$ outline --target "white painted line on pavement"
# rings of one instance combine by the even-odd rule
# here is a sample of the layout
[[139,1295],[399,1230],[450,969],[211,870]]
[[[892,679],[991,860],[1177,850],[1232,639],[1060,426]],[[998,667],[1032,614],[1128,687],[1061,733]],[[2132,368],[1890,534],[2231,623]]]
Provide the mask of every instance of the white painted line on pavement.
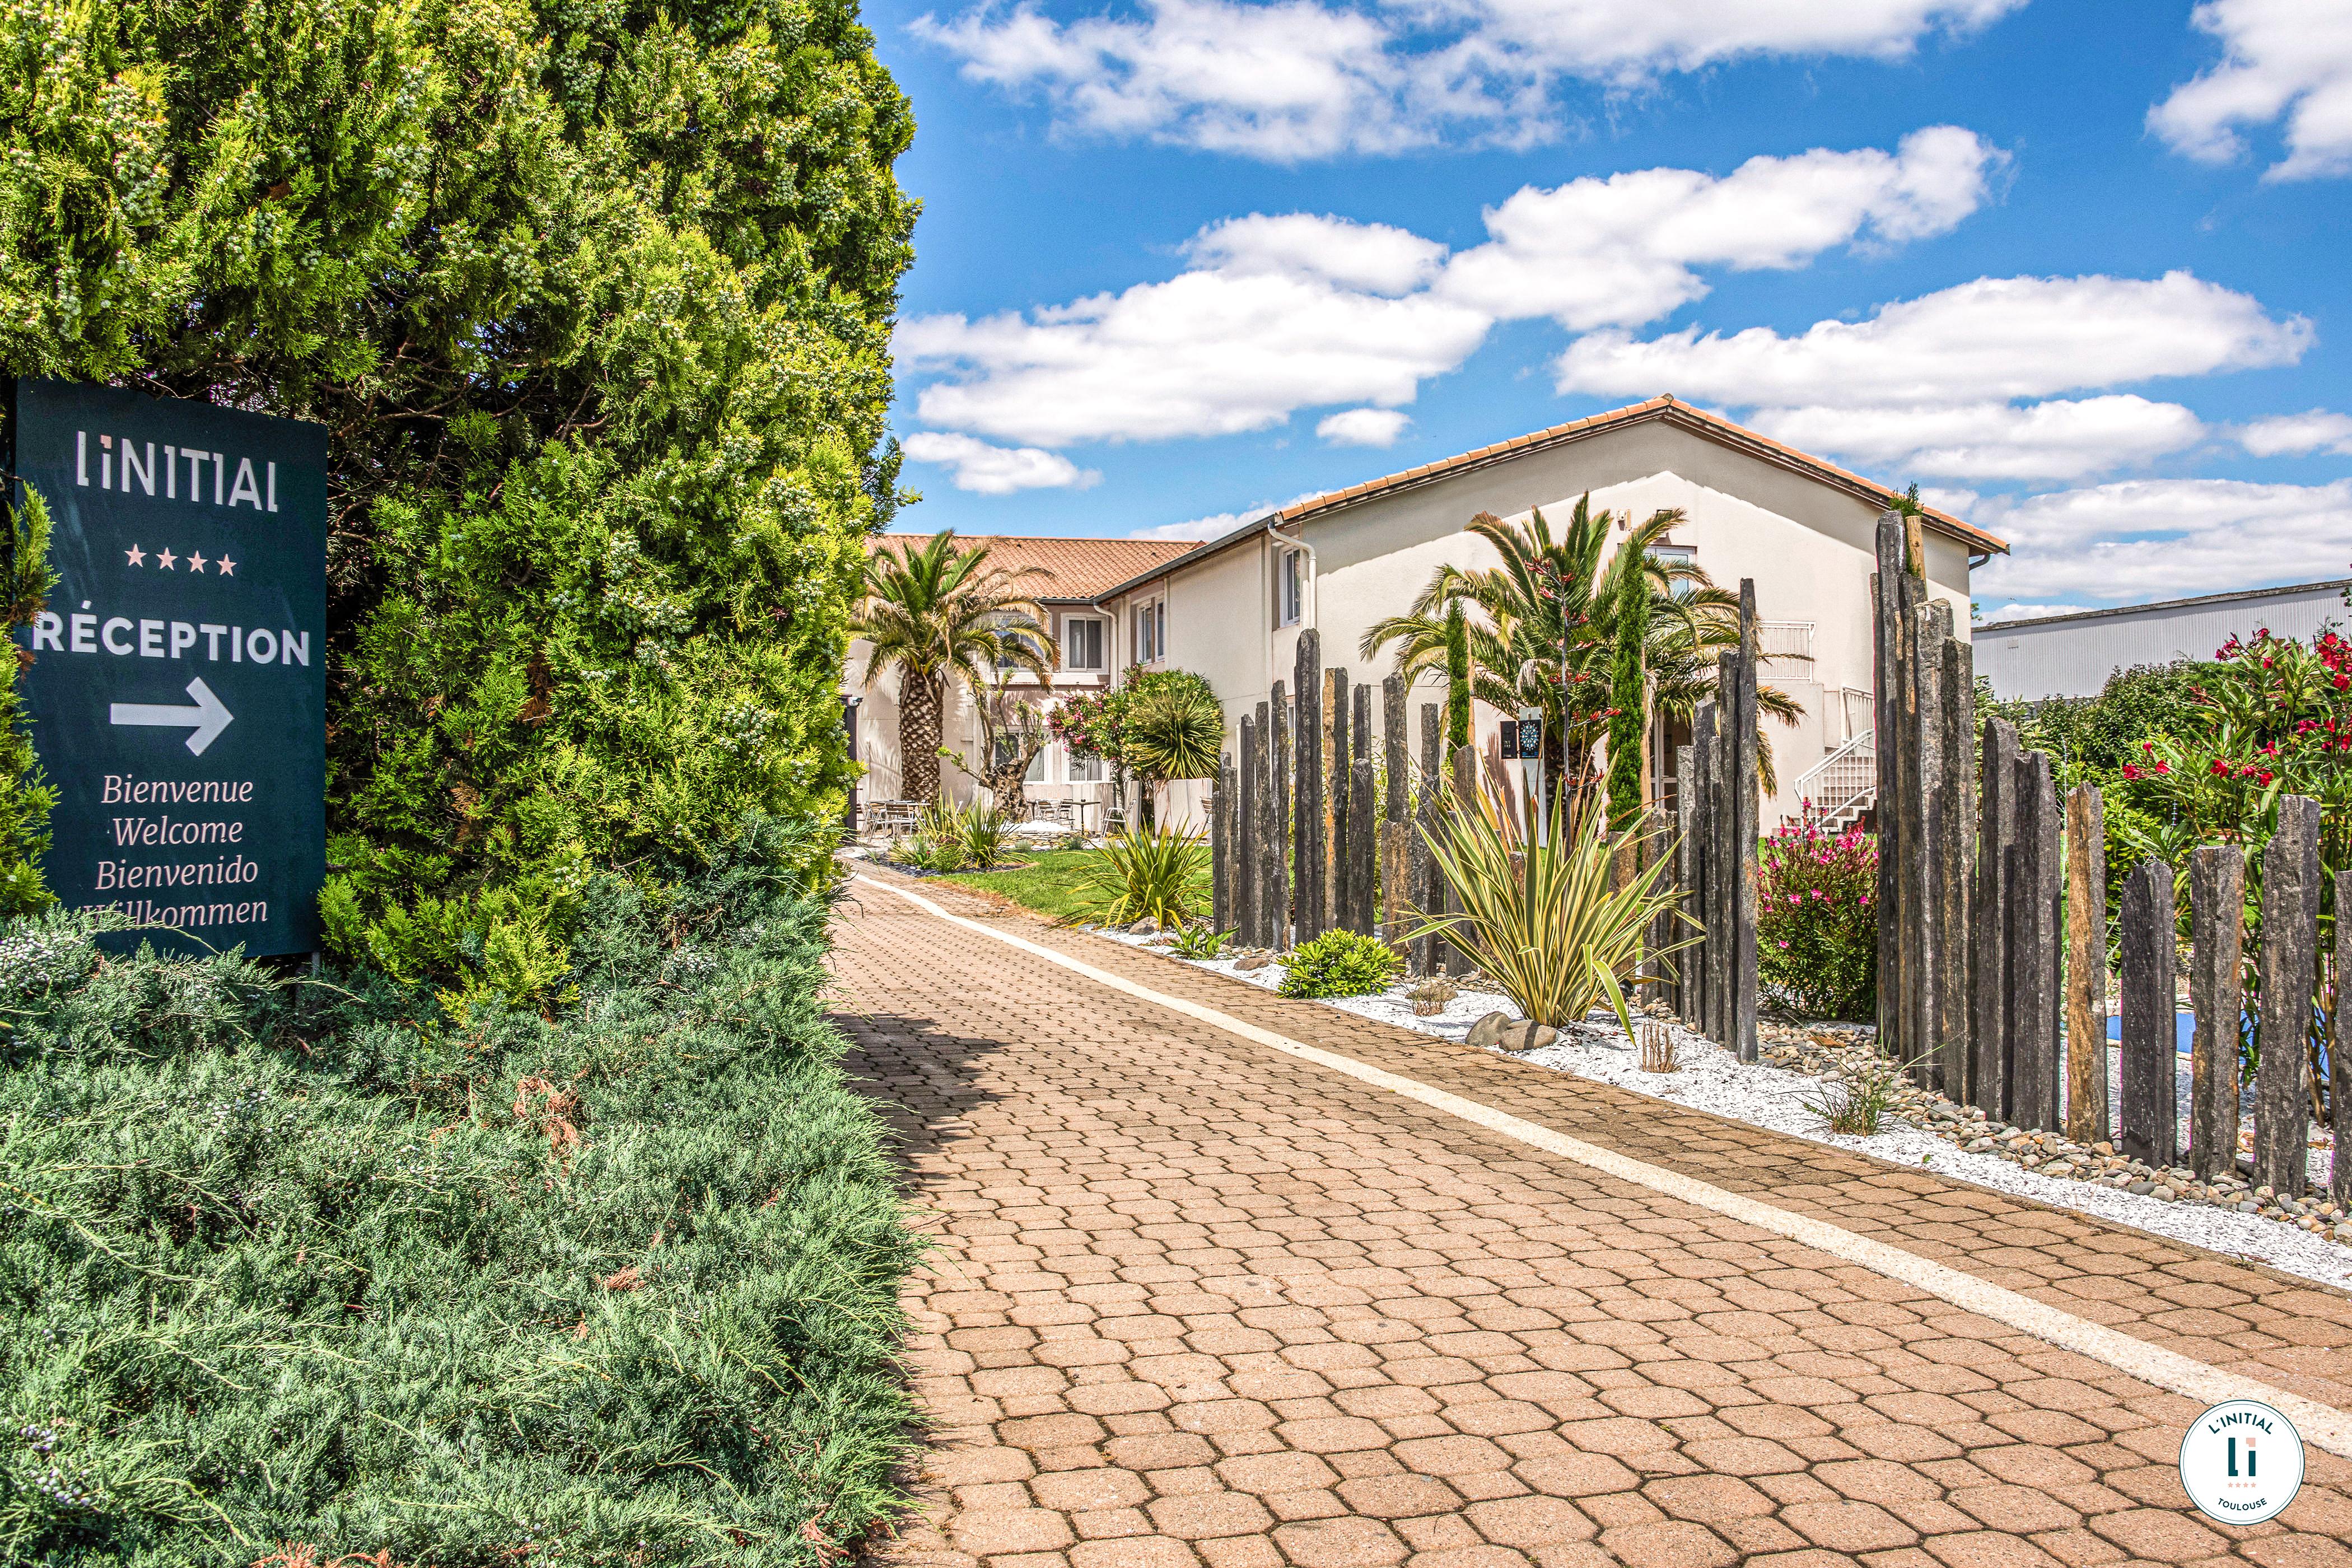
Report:
[[1185,998],[1165,994],[1052,949],[956,914],[907,889],[856,873],[855,879],[900,897],[932,915],[1043,959],[1124,994],[1382,1089],[1612,1176],[1782,1237],[1907,1284],[1967,1310],[2103,1363],[2130,1376],[2210,1406],[2231,1399],[2255,1399],[2286,1415],[2307,1443],[2352,1458],[2352,1415],[2292,1392],[2197,1361],[1893,1246],[1571,1137],[1459,1096],[1296,1040]]

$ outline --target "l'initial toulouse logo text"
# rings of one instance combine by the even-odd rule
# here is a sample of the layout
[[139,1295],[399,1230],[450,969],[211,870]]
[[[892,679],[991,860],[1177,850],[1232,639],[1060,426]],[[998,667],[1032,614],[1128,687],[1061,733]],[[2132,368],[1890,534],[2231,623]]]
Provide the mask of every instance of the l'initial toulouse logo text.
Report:
[[[232,469],[228,454],[143,442],[100,432],[93,455],[89,431],[76,430],[76,474],[78,486],[132,494],[134,484],[144,496],[185,500],[230,508],[247,503],[257,511],[278,512],[277,463],[266,460],[258,476],[250,458],[238,458]],[[187,474],[184,497],[180,481],[183,470]],[[90,460],[94,454],[97,459],[95,479]]]

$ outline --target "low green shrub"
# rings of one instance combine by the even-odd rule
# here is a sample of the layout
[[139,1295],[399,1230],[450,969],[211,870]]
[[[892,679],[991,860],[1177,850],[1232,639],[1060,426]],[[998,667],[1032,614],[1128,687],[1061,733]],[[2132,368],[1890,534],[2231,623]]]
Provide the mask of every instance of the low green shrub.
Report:
[[1378,939],[1342,930],[1333,930],[1299,945],[1293,951],[1279,989],[1285,996],[1311,998],[1360,995],[1381,992],[1402,969],[1402,960],[1396,952]]
[[478,994],[455,1017],[427,991],[370,971],[298,982],[245,958],[102,957],[79,916],[18,921],[0,939],[0,1562],[96,1567],[330,1561],[349,1552],[448,1568],[523,1563],[819,1565],[896,1515],[909,1406],[896,1363],[898,1281],[917,1257],[871,1112],[837,1070],[841,1041],[820,1012],[824,907],[792,885],[806,846],[756,817],[720,861],[658,893],[607,874],[584,886],[570,940],[569,1003],[549,1016]]
[[1219,931],[1204,921],[1199,921],[1181,929],[1175,935],[1171,950],[1177,957],[1197,961],[1213,961],[1218,957],[1234,933],[1230,931]]
[[1877,954],[1876,892],[1879,857],[1875,840],[1854,829],[1835,837],[1791,823],[1763,842],[1759,857],[1757,901],[1759,976],[1763,994],[1778,1007],[1803,1018],[1866,1020],[1874,1015]]

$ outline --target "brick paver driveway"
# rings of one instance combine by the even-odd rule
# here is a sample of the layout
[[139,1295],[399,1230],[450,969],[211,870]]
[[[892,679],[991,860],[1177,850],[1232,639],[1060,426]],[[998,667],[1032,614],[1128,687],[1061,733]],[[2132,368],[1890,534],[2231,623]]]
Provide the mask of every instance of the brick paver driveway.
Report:
[[[2352,1465],[2314,1448],[2304,1494],[2276,1524],[2225,1529],[2188,1507],[2174,1460],[2195,1403],[1806,1247],[1606,1175],[1139,999],[924,912],[888,891],[856,883],[836,927],[841,1023],[861,1076],[901,1133],[911,1202],[929,1212],[940,1247],[908,1294],[919,1390],[935,1423],[924,1471],[932,1518],[881,1555],[901,1568],[1280,1568],[1774,1563],[2352,1564]],[[924,895],[1133,980],[1598,1143],[1897,1245],[2189,1355],[2340,1406],[2352,1395],[2352,1300],[2212,1255],[1374,1025],[985,906],[932,881]]]

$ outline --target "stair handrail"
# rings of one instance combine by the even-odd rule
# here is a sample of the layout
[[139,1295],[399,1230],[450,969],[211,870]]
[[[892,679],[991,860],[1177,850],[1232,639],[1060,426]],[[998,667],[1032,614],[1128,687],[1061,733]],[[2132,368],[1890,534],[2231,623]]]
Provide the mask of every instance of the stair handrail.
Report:
[[1796,781],[1795,791],[1806,812],[1816,821],[1834,820],[1874,792],[1876,784],[1874,772],[1861,787],[1833,804],[1815,801],[1811,786],[1838,764],[1854,760],[1864,753],[1874,754],[1874,727],[1863,731],[1830,752]]

